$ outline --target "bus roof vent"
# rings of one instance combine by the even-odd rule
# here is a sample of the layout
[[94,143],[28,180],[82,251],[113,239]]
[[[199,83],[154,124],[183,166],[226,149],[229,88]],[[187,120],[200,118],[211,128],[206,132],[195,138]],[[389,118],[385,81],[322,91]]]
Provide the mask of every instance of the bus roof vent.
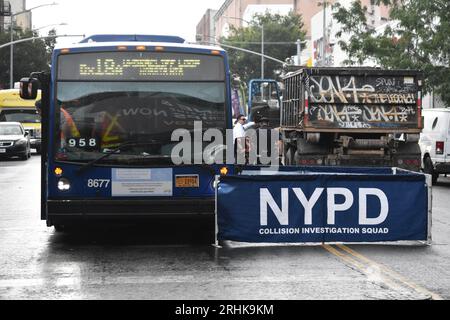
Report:
[[185,39],[177,36],[155,35],[117,35],[101,34],[99,35],[93,35],[86,38],[80,41],[80,43],[101,42],[159,42],[180,43],[184,43]]

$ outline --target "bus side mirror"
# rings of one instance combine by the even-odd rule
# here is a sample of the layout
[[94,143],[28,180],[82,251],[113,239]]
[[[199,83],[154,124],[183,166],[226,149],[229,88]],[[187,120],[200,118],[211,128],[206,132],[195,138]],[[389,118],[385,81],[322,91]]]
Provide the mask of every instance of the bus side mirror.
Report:
[[20,96],[22,99],[31,100],[35,100],[37,97],[38,90],[39,86],[39,82],[37,79],[31,78],[22,78],[20,81]]

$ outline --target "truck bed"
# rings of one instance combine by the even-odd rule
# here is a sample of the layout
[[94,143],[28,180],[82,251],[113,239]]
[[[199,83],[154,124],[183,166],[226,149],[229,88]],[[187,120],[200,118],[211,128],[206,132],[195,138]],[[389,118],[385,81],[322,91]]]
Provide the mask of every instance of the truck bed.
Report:
[[286,76],[284,80],[285,90],[282,107],[281,118],[282,127],[294,130],[298,129],[308,132],[390,132],[419,133],[421,129],[421,90],[422,81],[421,75],[418,71],[402,70],[384,70],[373,68],[310,68],[303,69]]

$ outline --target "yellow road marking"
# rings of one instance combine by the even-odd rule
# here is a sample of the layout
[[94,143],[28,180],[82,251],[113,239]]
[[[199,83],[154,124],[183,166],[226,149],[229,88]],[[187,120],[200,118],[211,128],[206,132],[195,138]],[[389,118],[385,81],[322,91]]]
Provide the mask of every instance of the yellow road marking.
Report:
[[371,273],[367,270],[379,270],[380,272],[379,276],[384,283],[393,289],[400,288],[394,281],[398,282],[417,292],[430,297],[434,300],[444,300],[439,295],[428,290],[418,285],[413,283],[405,277],[381,264],[374,261],[355,251],[344,245],[339,244],[335,246],[343,251],[342,252],[330,245],[323,244],[322,247],[334,255],[353,266],[369,277]]
[[[339,250],[330,245],[325,245],[324,243],[323,248],[325,249],[334,255],[340,258],[351,265],[352,265],[357,268],[357,269],[368,277],[373,277],[370,266],[367,266],[358,261],[351,256],[339,251]],[[377,274],[377,279],[381,279],[382,282],[389,287],[394,290],[398,290],[399,286],[389,279],[382,274]]]
[[400,274],[393,270],[388,268],[384,265],[376,262],[370,259],[350,248],[344,245],[340,244],[337,246],[346,252],[355,257],[369,264],[377,267],[382,270],[393,279],[398,281],[423,294],[428,295],[434,300],[445,300],[441,296],[422,287],[410,281]]

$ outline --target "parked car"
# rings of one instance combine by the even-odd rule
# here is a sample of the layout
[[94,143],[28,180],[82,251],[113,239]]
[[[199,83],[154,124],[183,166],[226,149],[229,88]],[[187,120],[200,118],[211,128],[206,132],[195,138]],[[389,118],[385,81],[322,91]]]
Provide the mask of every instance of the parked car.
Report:
[[29,134],[30,141],[32,149],[36,149],[37,154],[41,154],[41,117],[35,105],[37,101],[41,99],[41,94],[39,90],[36,100],[25,100],[20,97],[19,89],[8,89],[6,90],[0,90],[0,122],[20,122]]
[[31,156],[31,149],[29,133],[25,130],[22,124],[18,122],[0,122],[0,157],[13,157],[17,156],[24,160],[28,160]]
[[422,155],[422,167],[424,172],[431,175],[433,183],[436,182],[440,174],[449,174],[450,172],[450,108],[437,108],[435,109],[423,109],[424,123],[424,127],[420,137],[419,143]]

